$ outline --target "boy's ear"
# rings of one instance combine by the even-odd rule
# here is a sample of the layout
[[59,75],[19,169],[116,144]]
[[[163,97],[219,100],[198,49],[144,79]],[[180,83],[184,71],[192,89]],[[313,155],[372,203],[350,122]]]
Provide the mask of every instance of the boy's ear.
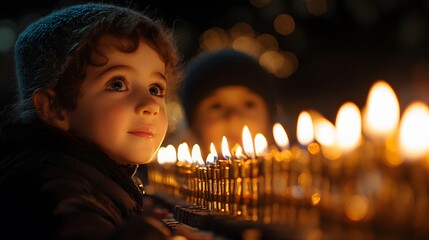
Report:
[[65,131],[69,131],[69,123],[66,110],[62,108],[57,104],[56,99],[56,93],[53,89],[47,88],[38,88],[33,92],[32,98],[33,104],[37,112],[40,119],[44,122],[48,124],[59,128]]

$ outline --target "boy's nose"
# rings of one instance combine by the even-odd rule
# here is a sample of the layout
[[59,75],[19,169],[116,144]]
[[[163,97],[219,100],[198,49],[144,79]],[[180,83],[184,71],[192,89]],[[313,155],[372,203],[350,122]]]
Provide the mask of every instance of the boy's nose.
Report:
[[225,118],[240,117],[242,116],[242,113],[238,107],[233,106],[229,106],[224,112],[224,116]]
[[139,114],[150,115],[157,115],[159,111],[160,107],[158,103],[153,99],[150,97],[146,97],[140,101],[136,108],[136,112]]

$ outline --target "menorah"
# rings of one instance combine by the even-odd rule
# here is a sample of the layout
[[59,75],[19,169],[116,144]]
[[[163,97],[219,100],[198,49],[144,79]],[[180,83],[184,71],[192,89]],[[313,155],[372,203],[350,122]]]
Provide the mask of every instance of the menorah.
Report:
[[[362,112],[353,102],[346,102],[340,107],[334,124],[315,110],[301,111],[297,123],[297,142],[290,145],[288,135],[280,123],[273,124],[274,144],[269,144],[263,135],[258,133],[253,136],[246,125],[243,129],[242,143],[236,143],[231,148],[225,136],[222,140],[222,148],[220,157],[213,144],[205,160],[201,155],[200,147],[196,143],[191,150],[185,141],[176,148],[171,145],[159,149],[157,160],[149,164],[149,185],[173,198],[181,199],[188,204],[178,210],[175,216],[191,225],[204,228],[208,227],[201,215],[217,218],[234,226],[258,226],[266,232],[265,239],[276,229],[299,229],[304,239],[334,239],[357,238],[412,239],[429,237],[429,108],[425,103],[417,100],[408,105],[401,115],[397,98],[393,90],[387,82],[380,80],[375,83],[369,92],[367,102]],[[195,216],[197,220],[188,220],[188,214]],[[234,225],[228,218],[240,223]],[[279,239],[290,239],[284,235]]]

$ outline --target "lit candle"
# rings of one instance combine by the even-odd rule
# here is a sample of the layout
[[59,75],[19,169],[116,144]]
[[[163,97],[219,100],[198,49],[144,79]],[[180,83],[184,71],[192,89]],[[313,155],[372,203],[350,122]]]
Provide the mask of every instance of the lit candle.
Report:
[[[373,164],[373,158],[369,159],[365,157],[366,152],[365,147],[362,143],[362,122],[359,108],[352,102],[347,102],[342,105],[338,111],[335,124],[336,128],[336,138],[337,144],[341,151],[341,156],[339,160],[340,170],[338,177],[337,171],[332,171],[331,179],[331,188],[330,197],[332,209],[331,219],[335,222],[341,222],[348,219],[357,224],[365,219],[369,218],[370,208],[368,196],[364,190],[358,188],[363,175],[369,173],[378,174]],[[374,186],[377,185],[377,181],[373,181]]]
[[242,179],[241,186],[242,192],[240,204],[242,209],[243,216],[245,219],[252,220],[252,211],[251,207],[252,197],[252,172],[251,174],[252,166],[252,162],[255,158],[254,143],[253,145],[252,136],[248,127],[245,125],[243,128],[242,134],[243,148],[247,158],[243,159],[241,163],[240,174]]
[[165,161],[164,165],[166,169],[166,173],[164,179],[165,177],[167,188],[169,189],[167,193],[171,193],[174,197],[179,195],[179,185],[177,180],[175,176],[177,168],[176,169],[177,156],[175,147],[173,145],[169,144],[165,149]]
[[264,222],[269,222],[269,219],[271,219],[271,214],[268,208],[265,208],[265,206],[271,205],[271,189],[268,190],[264,187],[268,184],[271,184],[272,176],[272,160],[270,155],[269,157],[268,143],[266,139],[263,134],[257,133],[254,139],[255,151],[256,159],[251,159],[251,170],[252,192],[252,204],[253,212],[252,219],[256,221],[261,218]]
[[314,121],[314,132],[316,141],[320,143],[322,149],[322,153],[324,157],[328,160],[328,166],[332,160],[332,162],[337,162],[341,154],[341,150],[337,143],[336,132],[336,128],[334,124],[324,117],[320,117]]
[[282,151],[290,148],[290,145],[288,136],[283,126],[278,122],[276,122],[273,126],[273,135],[277,146],[279,147],[280,151]]
[[301,147],[293,146],[292,151],[294,157],[291,163],[291,169],[290,184],[292,192],[291,193],[293,198],[299,200],[303,199],[305,196],[309,196],[310,184],[311,180],[309,174],[310,154],[309,156],[308,146],[314,142],[314,130],[311,116],[307,111],[303,111],[298,115],[297,126],[297,139]]
[[157,173],[154,177],[154,183],[156,183],[159,187],[161,191],[166,191],[165,180],[164,176],[165,174],[164,166],[163,166],[166,161],[166,148],[164,147],[160,147],[157,153],[157,167],[156,169]]
[[[322,189],[327,186],[326,181],[328,180],[324,178],[324,166],[327,160],[322,153],[322,147],[320,143],[317,139],[321,135],[317,136],[316,134],[320,129],[320,123],[325,123],[329,122],[320,112],[313,110],[307,110],[311,118],[311,124],[307,128],[314,130],[310,133],[312,141],[308,144],[307,149],[309,153],[309,169],[310,173],[309,180],[310,184],[309,201],[311,205],[315,206],[319,206],[322,195]],[[313,222],[310,224],[318,224],[318,212],[314,211],[310,211],[314,215],[310,220]]]
[[408,162],[412,162],[421,161],[428,156],[429,152],[429,111],[428,106],[424,103],[420,101],[413,101],[405,110],[403,116],[400,123],[399,130],[399,148],[401,156]]
[[201,149],[199,145],[198,144],[194,144],[192,150],[192,155],[193,162],[196,167],[195,170],[194,180],[196,188],[196,201],[197,205],[204,207],[206,207],[206,203],[204,198],[206,189],[205,188],[206,185],[205,182],[207,172],[207,168],[205,167],[205,163],[201,155]]
[[248,158],[247,157],[244,153],[243,148],[238,144],[237,144],[233,147],[232,151],[234,152],[234,158],[232,159],[241,160],[244,158]]
[[211,163],[209,164],[216,163],[218,159],[218,155],[214,144],[215,143],[211,142],[210,147],[210,153],[209,153],[212,157],[213,155],[213,162],[209,162]]
[[193,200],[194,190],[195,192],[193,181],[193,172],[195,168],[195,167],[192,163],[192,159],[188,144],[185,142],[181,144],[180,144],[178,148],[178,156],[179,162],[184,163],[182,170],[183,175],[186,180],[184,181],[185,183],[183,187],[184,194],[187,202],[192,202]]
[[336,128],[336,136],[337,144],[341,150],[342,154],[342,158],[340,160],[340,164],[343,166],[342,171],[344,175],[350,175],[357,171],[360,165],[364,159],[361,159],[364,157],[362,149],[360,148],[362,141],[361,131],[362,127],[360,110],[355,103],[351,102],[347,102],[342,105],[338,111],[335,124]]
[[385,141],[387,137],[393,134],[398,125],[400,114],[399,102],[395,93],[392,88],[388,83],[383,80],[377,80],[372,86],[368,94],[366,105],[363,113],[365,120],[365,124],[363,127],[363,131],[366,136],[374,141]]
[[231,160],[232,156],[229,148],[228,142],[225,136],[223,136],[222,139],[222,153],[225,160]]
[[366,138],[366,148],[364,152],[369,153],[373,153],[374,156],[369,156],[366,158],[373,158],[380,167],[385,167],[381,165],[386,165],[392,167],[398,166],[400,163],[400,159],[392,156],[398,156],[396,152],[394,155],[388,153],[393,148],[389,148],[396,138],[398,125],[400,116],[400,111],[399,102],[395,93],[390,85],[386,81],[380,80],[374,83],[369,92],[362,116],[364,120],[362,127],[363,132]]
[[[288,219],[285,212],[289,212],[287,208],[287,203],[290,191],[289,184],[290,166],[289,166],[292,159],[292,154],[290,150],[290,145],[288,136],[283,126],[279,123],[275,123],[273,127],[273,133],[274,139],[280,151],[273,150],[271,153],[273,155],[272,168],[272,178],[271,183],[269,179],[269,174],[266,174],[266,178],[268,181],[265,185],[266,190],[272,189],[272,202],[271,209],[267,209],[266,211],[271,211],[272,213],[271,221],[274,223],[283,224],[289,224]],[[269,166],[267,166],[266,172],[269,172]],[[268,222],[271,220],[269,219],[264,220]],[[265,216],[266,217],[270,216],[267,213]]]
[[219,201],[220,205],[218,206],[220,211],[225,212],[229,212],[231,211],[230,206],[231,205],[230,188],[231,183],[230,180],[230,172],[232,155],[231,155],[229,147],[228,142],[225,136],[223,136],[222,141],[222,154],[224,159],[220,159],[217,161],[219,172],[219,180],[220,178],[219,185]]
[[298,115],[297,130],[297,138],[300,145],[292,147],[293,160],[290,165],[290,171],[291,201],[297,210],[297,215],[293,218],[297,225],[315,226],[319,224],[319,215],[317,209],[313,207],[312,203],[313,193],[320,196],[320,192],[314,186],[319,183],[321,167],[320,148],[319,144],[314,141],[314,129],[313,120],[309,111],[303,111]]
[[[394,194],[398,189],[398,185],[396,179],[402,172],[401,165],[403,160],[399,157],[398,150],[398,146],[396,141],[398,133],[398,125],[400,117],[400,111],[399,102],[395,93],[390,85],[386,82],[382,80],[378,80],[372,86],[369,92],[365,106],[362,112],[363,119],[362,130],[365,137],[359,146],[357,151],[353,150],[353,152],[357,152],[360,171],[355,174],[359,176],[356,180],[356,193],[358,197],[367,200],[360,203],[367,203],[358,214],[351,208],[346,208],[346,215],[348,219],[352,219],[357,224],[372,221],[381,222],[380,229],[385,228],[393,218],[389,218],[392,211],[389,207],[386,207],[390,195]],[[353,199],[351,195],[344,198]]]
[[191,158],[187,143],[181,143],[183,144],[179,144],[177,151],[177,163],[176,161],[177,167],[177,176],[179,183],[179,194],[182,199],[186,199],[189,193],[189,185],[188,178],[190,165],[187,161],[191,162]]
[[403,188],[408,190],[408,192],[412,198],[407,198],[406,194],[390,199],[392,205],[397,207],[389,211],[391,219],[395,219],[404,226],[412,222],[414,227],[414,232],[428,232],[426,227],[429,219],[427,212],[427,207],[429,203],[429,177],[428,173],[429,149],[429,109],[427,105],[420,101],[413,101],[406,107],[399,125],[399,136],[397,140],[399,145],[399,151],[400,157],[404,160],[402,168],[403,168],[402,179],[396,179],[397,184]]
[[339,193],[339,178],[341,171],[341,160],[340,162],[341,151],[337,144],[336,133],[336,129],[333,123],[331,122],[322,115],[314,118],[314,132],[316,141],[321,144],[321,150],[323,157],[322,173],[319,181],[321,181],[320,185],[316,186],[316,190],[311,197],[311,203],[321,209],[322,214],[327,213],[327,219],[332,218],[332,209],[336,207],[334,206],[335,198],[335,193]]
[[234,150],[235,150],[234,154],[235,158],[231,159],[231,155],[229,151],[228,143],[225,137],[222,143],[222,151],[226,153],[226,157],[224,158],[229,158],[230,166],[230,172],[229,176],[230,186],[230,197],[231,211],[233,215],[242,215],[241,199],[242,197],[242,183],[241,170],[242,160],[245,156],[243,153],[243,149],[237,144]]
[[207,194],[208,204],[208,208],[211,210],[215,210],[216,201],[216,197],[218,192],[217,188],[218,184],[218,180],[216,175],[215,174],[217,164],[216,163],[218,159],[217,151],[216,150],[213,141],[210,145],[210,152],[207,157],[206,159],[207,171],[208,183],[207,187],[208,191]]

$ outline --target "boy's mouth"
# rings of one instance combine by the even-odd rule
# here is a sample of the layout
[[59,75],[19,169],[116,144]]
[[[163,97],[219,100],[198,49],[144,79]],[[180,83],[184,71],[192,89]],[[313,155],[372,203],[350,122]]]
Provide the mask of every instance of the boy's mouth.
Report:
[[141,128],[130,131],[128,133],[138,137],[149,138],[153,138],[155,132],[153,128],[149,127],[143,127],[145,128]]

